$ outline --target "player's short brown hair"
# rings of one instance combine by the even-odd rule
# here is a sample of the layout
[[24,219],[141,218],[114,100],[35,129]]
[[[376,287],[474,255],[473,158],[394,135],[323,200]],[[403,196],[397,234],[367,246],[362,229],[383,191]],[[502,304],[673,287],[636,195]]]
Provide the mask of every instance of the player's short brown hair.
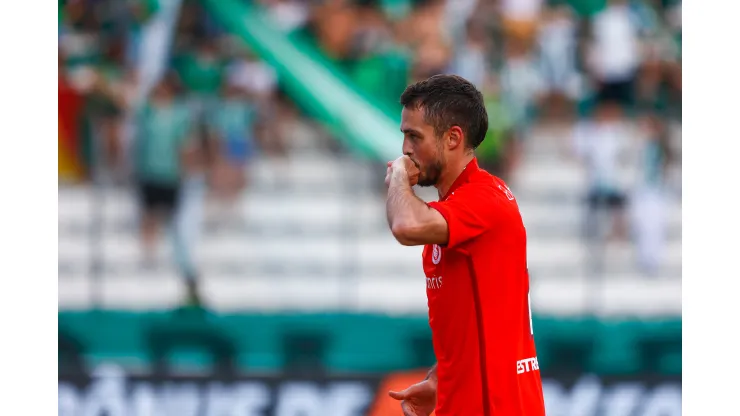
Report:
[[484,139],[488,129],[488,117],[482,94],[472,83],[457,75],[436,75],[408,86],[401,96],[400,103],[406,108],[412,108],[423,109],[425,121],[434,127],[435,132],[438,136],[448,129],[455,125],[461,128],[465,136],[465,147],[472,149],[477,148]]

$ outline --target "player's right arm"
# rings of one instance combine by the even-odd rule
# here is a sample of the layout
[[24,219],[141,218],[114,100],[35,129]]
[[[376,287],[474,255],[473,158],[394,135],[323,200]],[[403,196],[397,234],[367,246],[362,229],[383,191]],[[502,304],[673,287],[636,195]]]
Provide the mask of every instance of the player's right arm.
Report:
[[389,164],[385,183],[388,187],[388,194],[386,204],[386,213],[389,226],[393,235],[400,244],[410,246],[432,244],[446,245],[448,238],[448,224],[444,217],[436,210],[431,208],[413,192],[412,187],[418,179],[419,171],[408,156],[403,156]]

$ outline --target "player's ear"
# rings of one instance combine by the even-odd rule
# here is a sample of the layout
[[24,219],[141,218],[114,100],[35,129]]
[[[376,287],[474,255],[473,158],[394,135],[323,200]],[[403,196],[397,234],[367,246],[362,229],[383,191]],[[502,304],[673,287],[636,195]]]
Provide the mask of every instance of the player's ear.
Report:
[[447,132],[447,143],[449,150],[452,150],[464,145],[464,135],[461,128],[457,125],[453,125]]

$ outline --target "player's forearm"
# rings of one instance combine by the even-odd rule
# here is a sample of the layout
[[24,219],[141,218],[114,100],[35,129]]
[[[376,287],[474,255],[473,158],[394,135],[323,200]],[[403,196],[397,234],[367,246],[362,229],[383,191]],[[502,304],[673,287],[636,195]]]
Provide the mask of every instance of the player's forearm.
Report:
[[391,177],[386,205],[387,218],[389,226],[395,238],[403,245],[415,245],[424,244],[416,238],[424,233],[425,216],[429,216],[429,208],[425,202],[416,196],[408,182],[408,177],[400,173],[394,172]]

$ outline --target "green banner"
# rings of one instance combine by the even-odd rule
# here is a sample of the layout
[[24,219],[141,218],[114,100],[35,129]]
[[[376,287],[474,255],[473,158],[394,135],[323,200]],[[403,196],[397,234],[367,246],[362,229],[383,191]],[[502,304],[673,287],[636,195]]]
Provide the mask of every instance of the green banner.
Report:
[[[344,313],[278,314],[243,313],[237,314],[206,314],[182,312],[146,312],[91,311],[87,312],[58,312],[60,356],[65,344],[72,353],[75,348],[90,363],[109,360],[147,366],[159,355],[187,367],[207,365],[213,362],[213,355],[230,354],[233,362],[241,368],[253,371],[282,371],[308,366],[318,371],[351,372],[381,372],[420,368],[431,365],[435,360],[427,317]],[[539,364],[543,371],[579,372],[602,374],[681,374],[681,318],[643,320],[635,318],[612,319],[543,317],[534,315],[533,322]]]

